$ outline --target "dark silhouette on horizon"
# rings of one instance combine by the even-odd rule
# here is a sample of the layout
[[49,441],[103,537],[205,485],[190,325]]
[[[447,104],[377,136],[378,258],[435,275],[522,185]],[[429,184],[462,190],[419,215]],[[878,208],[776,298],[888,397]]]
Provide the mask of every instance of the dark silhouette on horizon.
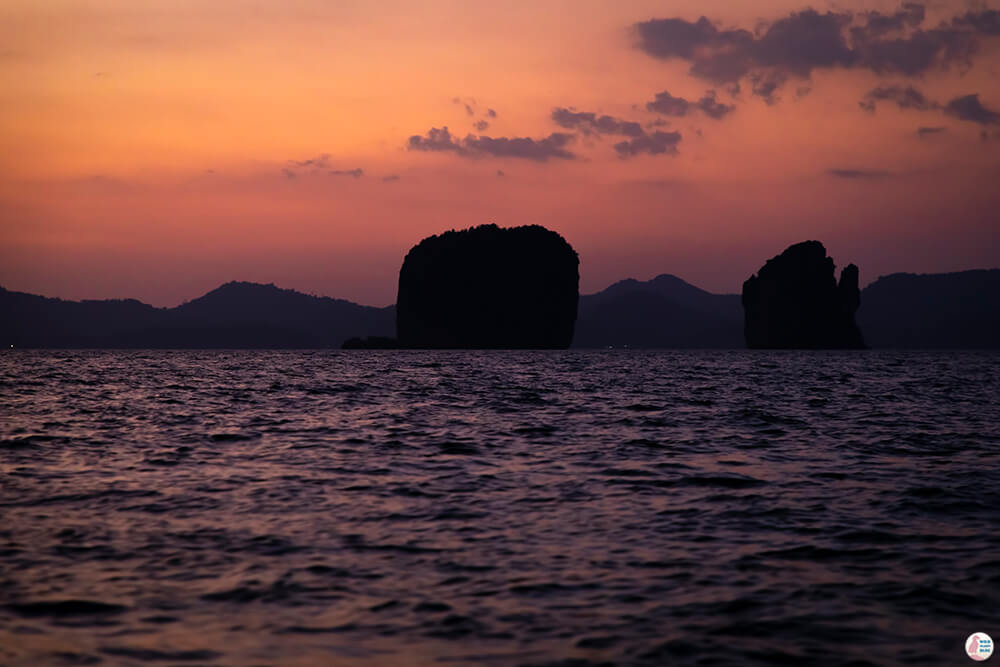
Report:
[[622,280],[595,294],[580,296],[578,318],[573,348],[739,348],[743,346],[742,328],[742,311],[739,294],[713,294],[698,288],[673,275],[663,274],[649,281]]
[[275,286],[231,281],[198,298],[173,308],[157,308],[135,300],[67,301],[0,289],[0,345],[7,346],[42,348],[241,348],[248,349],[271,348],[305,349],[314,348],[337,348],[352,334],[391,335],[394,309],[363,306],[344,300],[313,296]]
[[400,346],[410,348],[530,349],[567,349],[572,342],[578,307],[579,259],[571,245],[557,233],[537,225],[504,228],[489,224],[458,231],[451,231],[425,238],[408,252],[400,270],[396,312],[397,334]]
[[860,304],[861,294],[858,285],[859,269],[852,263],[842,270],[839,284],[835,278],[835,265],[820,242],[812,240],[792,245],[779,255],[767,261],[755,276],[751,276],[743,285],[744,333],[747,347],[753,349],[863,349],[866,345],[854,318]]
[[[0,347],[33,348],[236,348],[356,348],[389,349],[401,347],[394,337],[395,306],[376,308],[257,283],[228,283],[177,308],[156,308],[133,299],[69,301],[0,289]],[[668,274],[646,281],[622,280],[595,294],[581,295],[572,348],[743,348],[744,315],[739,294],[711,294]],[[882,277],[864,289],[856,318],[871,348],[1000,348],[1000,268],[941,274],[894,274]]]
[[858,319],[868,344],[874,348],[1000,348],[1000,268],[939,274],[899,273],[881,277],[863,291],[864,306],[859,310]]

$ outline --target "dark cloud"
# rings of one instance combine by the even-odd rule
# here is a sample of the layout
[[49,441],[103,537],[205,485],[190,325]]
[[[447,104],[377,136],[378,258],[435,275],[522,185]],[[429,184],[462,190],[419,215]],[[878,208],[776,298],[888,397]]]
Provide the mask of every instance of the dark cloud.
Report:
[[911,109],[924,111],[939,108],[939,104],[930,100],[919,90],[911,86],[890,85],[877,87],[868,92],[859,104],[865,110],[874,112],[878,101],[893,101],[902,109]]
[[971,94],[954,98],[944,106],[944,113],[960,119],[985,125],[992,124],[1000,124],[1000,113],[986,107],[980,102],[978,94]]
[[[944,104],[928,99],[922,92],[911,86],[890,85],[878,87],[868,92],[858,105],[870,112],[875,112],[876,102],[887,101],[895,102],[899,108],[922,111],[941,110],[946,114],[964,121],[987,125],[1000,124],[1000,113],[985,106],[980,100],[978,94],[972,94],[956,97]],[[935,132],[935,128],[921,128],[918,132],[921,136]]]
[[364,175],[363,169],[359,168],[354,169],[346,170],[330,170],[328,173],[335,176],[349,176],[356,179]]
[[355,178],[360,178],[363,174],[362,168],[348,169],[331,169],[330,164],[331,158],[330,154],[323,153],[316,157],[302,160],[290,160],[286,163],[289,165],[281,170],[287,179],[294,179],[300,175],[316,174],[326,170],[329,175],[340,176],[349,176]]
[[898,73],[907,76],[917,76],[936,68],[946,68],[953,64],[969,64],[978,47],[978,42],[972,32],[945,28],[939,28],[926,31],[918,30],[907,36],[888,39],[863,40],[856,43],[856,51],[858,55],[858,64],[880,74]]
[[329,167],[330,154],[325,153],[313,158],[302,160],[290,160],[289,165],[294,168],[308,168],[321,169]]
[[808,79],[814,71],[835,68],[866,69],[879,74],[921,75],[934,69],[969,65],[979,50],[981,38],[1000,35],[1000,11],[988,9],[968,12],[936,27],[924,29],[925,15],[924,4],[906,1],[893,13],[803,10],[791,13],[752,32],[739,28],[719,28],[704,16],[693,22],[680,18],[654,19],[635,24],[637,47],[655,58],[684,60],[690,63],[690,74],[730,88],[746,77],[751,81],[753,93],[772,103],[777,100],[777,92],[789,78]]
[[465,150],[461,144],[455,140],[448,130],[447,126],[440,128],[431,128],[425,136],[415,135],[411,136],[408,141],[408,150],[414,150],[434,152],[450,151],[460,154],[464,154]]
[[399,181],[401,177],[397,174],[391,174],[383,177],[382,180],[383,182],[387,183]]
[[652,155],[666,154],[671,155],[677,154],[677,146],[683,138],[679,132],[670,132],[656,131],[651,134],[647,134],[614,144],[614,148],[621,158],[629,158],[644,153]]
[[452,98],[452,104],[463,107],[467,115],[472,116],[475,114],[475,110],[477,106],[477,103],[475,99],[470,97],[466,98],[458,97],[457,96]]
[[551,113],[551,119],[562,128],[579,130],[583,135],[601,134],[621,135],[631,137],[637,137],[644,134],[640,124],[636,122],[623,120],[607,115],[600,115],[590,112],[577,112],[569,108],[556,108]]
[[487,111],[487,116],[491,118],[495,118],[497,117],[497,113],[494,109],[490,108]]
[[497,176],[499,177],[503,177],[505,176],[505,172],[502,170],[498,169],[496,173]]
[[753,42],[753,36],[746,30],[721,31],[703,15],[698,21],[692,23],[680,18],[654,19],[636,24],[635,26],[639,39],[639,47],[653,56],[666,59],[675,57],[690,60],[695,60],[697,52],[707,49],[719,49],[739,43],[744,44]]
[[889,33],[898,32],[908,28],[914,28],[919,26],[923,23],[925,16],[925,7],[921,3],[905,2],[898,11],[888,15],[875,11],[868,12],[862,15],[866,20],[865,25],[852,28],[854,39],[880,37]]
[[958,27],[971,29],[981,34],[995,36],[1000,35],[1000,10],[992,9],[984,9],[979,11],[970,11],[963,15],[956,17],[952,21],[952,25]]
[[924,138],[924,137],[942,133],[948,129],[945,127],[922,127],[917,127],[917,133],[920,138]]
[[564,128],[577,130],[585,136],[598,135],[612,135],[623,136],[627,139],[617,143],[612,147],[622,159],[645,153],[655,155],[666,154],[673,155],[677,153],[677,145],[681,139],[680,132],[664,132],[658,130],[648,134],[638,122],[624,120],[605,115],[599,115],[589,112],[577,112],[570,108],[555,108],[551,114],[552,120]]
[[681,117],[686,115],[691,106],[690,102],[683,98],[673,96],[667,90],[656,94],[654,100],[646,104],[647,110],[659,113],[664,115]]
[[773,23],[757,36],[744,29],[719,30],[704,16],[694,23],[677,18],[652,20],[636,24],[640,48],[652,56],[664,59],[677,58],[690,61],[692,75],[720,84],[732,84],[755,70],[771,69],[807,78],[815,68],[851,65],[855,57],[844,36],[844,27],[850,23],[852,14],[829,12],[822,14],[810,9],[791,14]]
[[485,120],[480,120],[474,123],[474,127],[477,131],[482,132],[489,128],[489,123]]
[[467,135],[464,139],[458,140],[450,133],[447,127],[430,129],[425,136],[415,135],[408,139],[408,150],[436,152],[451,152],[464,157],[481,157],[485,156],[518,158],[544,162],[551,158],[570,160],[578,157],[565,147],[573,141],[573,135],[565,133],[553,133],[546,137],[539,139],[524,137],[495,137]]
[[776,104],[779,100],[777,93],[787,80],[787,75],[779,71],[770,70],[772,71],[753,72],[749,77],[751,85],[751,93],[761,98],[769,105]]
[[692,102],[680,97],[673,96],[667,91],[657,93],[654,100],[646,104],[647,110],[670,116],[685,116],[691,111],[699,111],[714,119],[720,119],[736,108],[731,105],[727,105],[716,100],[716,94],[714,90],[710,90],[699,100]]
[[710,90],[701,98],[695,103],[695,107],[703,113],[713,119],[720,119],[735,109],[734,105],[728,105],[716,101],[716,94],[714,90]]
[[830,175],[838,178],[859,180],[864,179],[878,179],[883,178],[889,175],[887,171],[875,170],[852,169],[844,168],[833,168],[826,171]]
[[507,157],[528,159],[543,162],[551,158],[571,160],[576,159],[576,155],[564,148],[574,139],[573,135],[564,133],[552,133],[543,139],[534,139],[526,137],[513,137],[515,138],[482,136],[476,137],[468,136],[462,141],[466,148],[473,154],[479,154],[497,157]]
[[757,65],[802,77],[808,77],[814,69],[851,65],[855,56],[846,41],[843,29],[851,23],[851,14],[828,12],[823,14],[809,9],[788,16],[775,22],[754,42],[752,50],[753,61]]

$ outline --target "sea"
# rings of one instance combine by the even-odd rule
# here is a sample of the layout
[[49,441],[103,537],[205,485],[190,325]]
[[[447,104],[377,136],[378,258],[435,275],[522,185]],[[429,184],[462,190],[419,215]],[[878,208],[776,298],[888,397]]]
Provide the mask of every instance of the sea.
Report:
[[9,351],[0,354],[0,665],[503,666],[591,667],[610,665],[963,665],[970,634],[1000,635],[1000,353],[970,351]]

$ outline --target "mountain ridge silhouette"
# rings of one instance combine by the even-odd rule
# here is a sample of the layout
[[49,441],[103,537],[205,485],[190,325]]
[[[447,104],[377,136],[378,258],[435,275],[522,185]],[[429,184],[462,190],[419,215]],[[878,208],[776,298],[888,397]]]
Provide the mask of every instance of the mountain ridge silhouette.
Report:
[[[395,306],[366,306],[343,299],[312,295],[270,284],[230,281],[196,298],[170,308],[155,307],[135,299],[64,300],[0,288],[0,343],[3,347],[52,348],[235,348],[334,349],[356,336],[393,337],[395,332]],[[703,290],[666,272],[644,282],[627,277],[598,292],[580,295],[573,347],[694,348],[744,348],[740,294],[717,294]],[[1000,348],[1000,269],[975,269],[966,271],[934,274],[896,273],[880,277],[863,289],[857,321],[871,348]]]

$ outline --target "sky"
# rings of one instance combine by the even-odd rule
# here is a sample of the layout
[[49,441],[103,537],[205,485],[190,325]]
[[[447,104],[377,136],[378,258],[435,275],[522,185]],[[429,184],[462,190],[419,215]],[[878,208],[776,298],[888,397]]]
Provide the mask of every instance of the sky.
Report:
[[802,239],[820,239],[838,265],[858,264],[863,285],[898,271],[925,273],[1000,266],[1000,9],[983,2],[836,2],[809,5],[789,0],[541,0],[507,3],[466,0],[1,0],[0,5],[0,285],[8,289],[70,299],[134,297],[158,306],[178,305],[231,280],[256,281],[372,305],[394,303],[399,268],[407,250],[428,235],[492,222],[504,226],[541,224],[562,234],[580,254],[581,293],[595,292],[620,279],[673,274],[709,291],[732,293],[769,258]]

